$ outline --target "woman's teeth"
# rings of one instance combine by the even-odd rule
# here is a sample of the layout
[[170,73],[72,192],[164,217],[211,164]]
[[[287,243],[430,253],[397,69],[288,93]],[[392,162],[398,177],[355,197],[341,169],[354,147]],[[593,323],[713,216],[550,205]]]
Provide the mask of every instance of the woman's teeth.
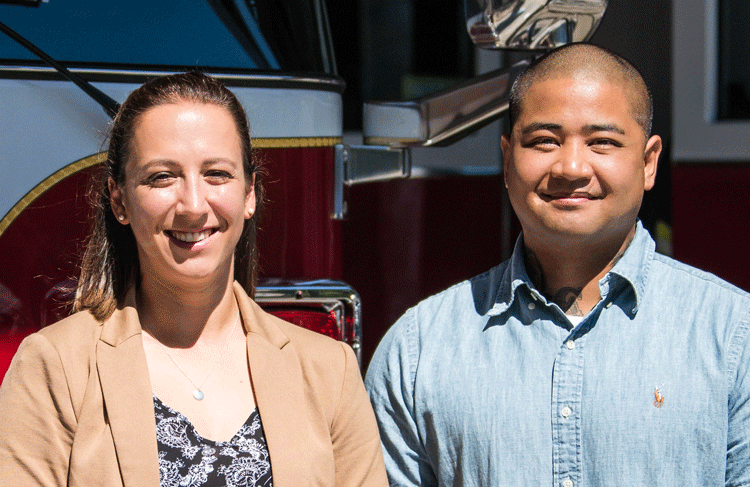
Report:
[[173,231],[169,232],[175,239],[185,242],[189,243],[193,243],[198,242],[206,238],[212,234],[211,230],[204,230],[206,231],[190,233],[184,232],[177,232]]

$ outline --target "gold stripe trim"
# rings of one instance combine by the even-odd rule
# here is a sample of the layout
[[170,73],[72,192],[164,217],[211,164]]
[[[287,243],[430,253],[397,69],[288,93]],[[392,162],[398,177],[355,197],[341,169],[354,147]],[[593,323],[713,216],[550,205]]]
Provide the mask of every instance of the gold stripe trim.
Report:
[[364,145],[371,145],[392,146],[396,147],[404,145],[417,143],[424,142],[424,140],[417,138],[397,138],[387,137],[374,136],[370,137],[364,137]]
[[37,198],[60,181],[77,172],[105,161],[107,156],[106,152],[102,152],[84,158],[70,164],[62,168],[45,179],[20,199],[0,221],[0,237],[10,225],[20,214],[24,210]]
[[[101,152],[76,161],[64,167],[45,179],[20,199],[0,221],[0,237],[22,211],[26,209],[36,198],[63,179],[79,171],[105,161],[107,152]],[[343,142],[341,137],[301,137],[297,138],[252,138],[253,148],[295,148],[318,147],[332,147]]]
[[331,147],[342,143],[342,137],[309,137],[287,138],[253,138],[251,137],[253,148],[294,148],[317,147]]

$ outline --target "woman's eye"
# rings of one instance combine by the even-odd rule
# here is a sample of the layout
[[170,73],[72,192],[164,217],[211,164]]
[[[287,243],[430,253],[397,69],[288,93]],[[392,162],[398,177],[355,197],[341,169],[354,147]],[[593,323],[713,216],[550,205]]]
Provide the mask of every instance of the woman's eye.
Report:
[[160,173],[155,173],[149,176],[146,181],[148,185],[156,186],[163,185],[167,183],[172,177],[172,175],[166,172],[158,172]]
[[232,178],[232,176],[229,172],[221,170],[212,170],[205,173],[206,178],[212,181],[223,182],[228,180]]

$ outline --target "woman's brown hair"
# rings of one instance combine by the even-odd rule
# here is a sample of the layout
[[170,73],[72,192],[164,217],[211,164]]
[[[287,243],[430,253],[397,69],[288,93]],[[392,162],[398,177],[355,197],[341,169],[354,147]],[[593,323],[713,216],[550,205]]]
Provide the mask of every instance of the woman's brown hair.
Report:
[[130,226],[120,224],[111,209],[108,181],[111,177],[120,188],[125,183],[125,166],[129,156],[135,128],[143,114],[154,107],[184,101],[215,105],[226,109],[232,116],[240,138],[245,176],[248,182],[255,176],[256,211],[250,219],[245,221],[243,231],[235,250],[234,261],[234,278],[240,283],[250,296],[254,295],[257,272],[257,254],[255,244],[257,232],[257,223],[263,200],[262,173],[260,166],[253,156],[246,113],[235,95],[217,80],[198,71],[161,77],[148,82],[132,92],[115,116],[110,134],[107,157],[99,177],[93,227],[83,259],[74,305],[75,311],[88,310],[102,322],[121,304],[130,287],[137,284],[140,278],[139,263],[136,241]]

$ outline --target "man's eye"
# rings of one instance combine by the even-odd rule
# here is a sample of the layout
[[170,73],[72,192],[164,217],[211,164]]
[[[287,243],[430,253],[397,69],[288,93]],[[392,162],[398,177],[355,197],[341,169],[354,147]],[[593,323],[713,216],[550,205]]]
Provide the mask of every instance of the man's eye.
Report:
[[557,145],[557,141],[550,137],[539,137],[531,140],[527,145],[529,147],[547,148],[551,148]]
[[591,144],[592,146],[601,147],[618,147],[622,146],[616,141],[611,139],[605,138],[601,138],[603,139],[597,139],[593,140]]

